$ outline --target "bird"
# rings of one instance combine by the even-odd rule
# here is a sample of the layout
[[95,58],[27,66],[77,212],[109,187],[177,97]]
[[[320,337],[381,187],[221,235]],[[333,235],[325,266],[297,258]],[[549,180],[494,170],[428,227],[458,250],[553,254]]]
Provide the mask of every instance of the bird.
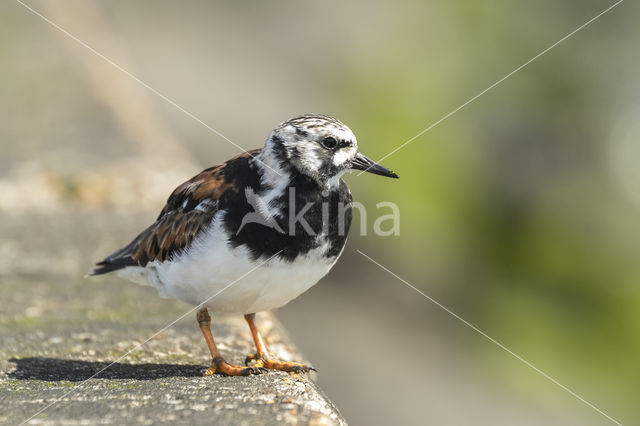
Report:
[[[196,319],[212,356],[211,365],[204,375],[246,376],[276,370],[298,373],[308,372],[314,368],[299,362],[281,361],[271,355],[255,323],[255,314],[283,306],[313,286],[334,266],[344,249],[352,215],[352,196],[342,177],[347,172],[362,171],[397,179],[397,174],[373,161],[359,152],[356,137],[348,127],[336,118],[320,114],[303,114],[283,122],[271,132],[262,148],[244,152],[220,165],[208,168],[177,187],[171,194],[156,220],[129,243],[96,264],[91,275],[114,274],[141,284],[154,286],[162,297],[174,298],[192,305],[197,309]],[[250,329],[256,350],[245,358],[245,366],[228,363],[222,356],[212,336],[210,310],[214,313],[234,313],[243,315]]]

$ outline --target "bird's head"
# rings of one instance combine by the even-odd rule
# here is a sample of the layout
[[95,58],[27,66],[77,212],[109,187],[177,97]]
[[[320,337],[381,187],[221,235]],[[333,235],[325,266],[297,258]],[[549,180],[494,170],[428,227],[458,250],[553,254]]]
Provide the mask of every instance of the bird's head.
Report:
[[298,172],[306,175],[323,184],[330,184],[339,182],[340,177],[346,172],[354,170],[362,170],[375,174],[395,178],[399,178],[396,174],[371,160],[359,152],[356,138],[351,130],[339,120],[328,116],[315,114],[308,114],[292,118],[275,128],[267,141],[267,145],[280,161],[288,164]]

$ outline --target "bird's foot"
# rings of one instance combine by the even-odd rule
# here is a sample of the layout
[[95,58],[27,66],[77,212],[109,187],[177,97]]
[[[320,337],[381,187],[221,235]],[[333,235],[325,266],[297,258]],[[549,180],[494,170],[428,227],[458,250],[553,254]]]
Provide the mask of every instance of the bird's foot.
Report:
[[227,363],[222,357],[218,357],[213,359],[210,367],[205,371],[204,375],[207,376],[215,374],[220,374],[228,376],[247,376],[253,374],[260,374],[266,372],[266,368],[259,366],[246,367],[238,366],[231,364]]
[[245,360],[245,365],[249,365],[250,362],[255,361],[252,368],[271,369],[289,372],[303,373],[317,370],[314,368],[298,362],[290,362],[274,360],[267,357],[254,353],[247,356]]

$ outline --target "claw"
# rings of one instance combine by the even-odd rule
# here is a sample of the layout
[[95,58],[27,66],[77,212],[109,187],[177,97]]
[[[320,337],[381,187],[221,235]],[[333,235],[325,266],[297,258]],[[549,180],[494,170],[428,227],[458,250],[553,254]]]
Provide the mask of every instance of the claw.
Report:
[[257,355],[255,354],[250,354],[246,356],[245,361],[244,360],[245,365],[249,365],[250,362],[258,359]]

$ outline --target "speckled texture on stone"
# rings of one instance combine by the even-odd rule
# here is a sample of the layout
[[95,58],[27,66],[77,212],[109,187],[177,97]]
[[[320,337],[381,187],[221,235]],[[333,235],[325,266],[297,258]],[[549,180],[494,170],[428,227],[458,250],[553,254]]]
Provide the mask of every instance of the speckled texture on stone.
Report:
[[[189,306],[157,297],[153,289],[112,279],[86,280],[43,279],[0,276],[2,299],[0,318],[0,424],[19,424],[58,398],[58,402],[31,420],[31,424],[153,424],[161,423],[200,424],[345,424],[344,419],[309,376],[271,371],[262,375],[246,377],[201,376],[210,361],[207,349],[192,313],[95,377],[91,377],[188,310]],[[248,329],[241,315],[213,317],[214,335],[223,354],[230,362],[241,363],[253,347]],[[271,349],[279,358],[286,360],[303,360],[275,318],[268,312],[256,317]]]

